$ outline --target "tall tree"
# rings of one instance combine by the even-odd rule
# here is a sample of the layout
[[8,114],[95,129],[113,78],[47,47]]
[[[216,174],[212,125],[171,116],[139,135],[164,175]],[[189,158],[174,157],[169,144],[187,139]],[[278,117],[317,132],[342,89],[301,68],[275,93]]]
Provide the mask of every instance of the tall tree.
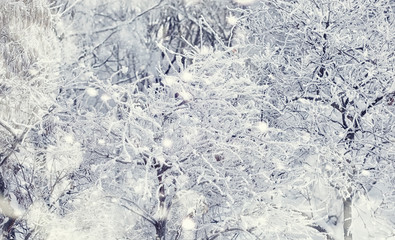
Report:
[[[387,217],[387,209],[393,208],[390,195],[395,191],[388,183],[394,180],[393,152],[394,96],[394,34],[390,29],[394,28],[394,12],[390,1],[350,1],[346,2],[332,1],[266,1],[257,11],[251,10],[247,15],[245,25],[248,29],[252,48],[260,54],[253,54],[251,58],[252,74],[268,87],[268,98],[276,108],[276,113],[271,119],[276,126],[286,131],[294,132],[301,141],[294,141],[301,146],[299,156],[292,156],[305,171],[306,185],[300,189],[300,194],[310,206],[311,212],[308,208],[304,211],[329,233],[328,238],[343,239],[360,239],[365,234],[371,237],[389,237],[393,226]],[[370,226],[360,227],[364,221],[374,221],[385,227],[376,232]],[[369,213],[359,209],[366,204],[370,207]],[[274,108],[265,106],[264,111]],[[338,234],[341,226],[343,234]],[[381,204],[375,205],[376,200]]]
[[[118,74],[131,70],[127,65],[110,75],[97,70],[78,66],[73,70],[77,73],[86,71],[83,75],[71,80],[58,99],[65,99],[67,122],[86,152],[79,171],[73,175],[73,189],[69,192],[76,197],[63,207],[67,209],[63,219],[50,214],[40,218],[46,223],[55,219],[62,228],[47,224],[41,235],[55,240],[76,231],[81,238],[98,238],[90,233],[98,221],[97,216],[107,216],[99,221],[101,228],[94,231],[99,235],[126,238],[148,238],[165,239],[198,238],[211,239],[235,237],[245,238],[270,239],[280,234],[289,238],[319,236],[319,232],[309,226],[314,223],[306,218],[301,212],[289,207],[288,203],[281,204],[281,193],[288,189],[289,184],[296,181],[297,176],[286,177],[282,167],[285,156],[298,149],[282,149],[291,143],[284,138],[278,139],[282,132],[268,126],[267,118],[258,107],[267,87],[249,76],[250,72],[245,71],[249,61],[246,57],[248,50],[242,46],[235,48],[211,26],[208,19],[202,18],[196,22],[195,38],[181,40],[189,47],[180,53],[164,41],[156,43],[159,53],[160,68],[156,74],[158,81],[145,85],[140,85],[145,76],[138,76],[136,81],[117,82]],[[94,208],[81,217],[78,213],[80,208],[91,203],[102,204],[103,208]],[[207,35],[214,36],[211,43],[202,41]],[[113,227],[115,215],[119,217],[117,227]],[[228,19],[228,24],[235,23],[238,19]],[[242,44],[242,36],[238,35],[238,43]],[[178,28],[184,27],[180,21]],[[293,221],[299,222],[290,226]]]
[[[93,83],[98,89],[87,89],[86,94],[106,96],[107,101],[100,105],[107,111],[90,110],[100,114],[88,116],[88,112],[82,112],[93,126],[90,141],[94,143],[87,148],[91,155],[84,164],[90,164],[89,172],[97,182],[88,192],[98,192],[96,201],[125,208],[121,215],[133,223],[117,234],[124,237],[167,239],[199,238],[208,239],[236,236],[255,239],[272,238],[279,232],[287,237],[320,235],[317,231],[309,226],[311,222],[300,212],[281,204],[276,196],[297,178],[283,178],[283,172],[277,168],[283,165],[281,158],[294,149],[283,151],[276,144],[289,144],[286,140],[282,141],[268,136],[270,131],[279,134],[275,129],[269,130],[260,110],[255,108],[255,102],[262,97],[266,87],[258,84],[245,75],[243,57],[235,55],[232,48],[202,54],[198,46],[194,51],[183,55],[194,63],[186,66],[180,60],[175,63],[183,70],[175,75],[162,75],[163,80],[139,93],[137,83],[120,86],[98,78]],[[85,220],[94,224],[97,219],[88,215]],[[262,230],[275,226],[274,231]],[[299,220],[290,227],[289,222]],[[260,221],[254,222],[254,217]]]
[[56,96],[60,82],[59,71],[59,63],[61,59],[60,45],[53,31],[53,16],[46,1],[34,0],[26,1],[0,1],[0,47],[1,51],[0,60],[0,194],[1,225],[2,235],[5,239],[28,239],[34,231],[27,225],[24,216],[32,203],[36,201],[46,201],[49,205],[51,196],[56,190],[57,185],[63,177],[61,173],[65,168],[47,172],[54,159],[46,156],[46,146],[51,140],[51,136],[58,136],[51,122],[51,115],[55,108]]
[[[3,235],[9,239],[318,239],[353,239],[391,237],[393,210],[394,153],[393,108],[394,91],[393,70],[394,63],[393,10],[390,1],[292,1],[270,0],[262,3],[250,0],[182,1],[83,1],[53,0],[52,14],[44,1],[1,2],[2,44],[0,127],[2,148],[0,188]],[[381,224],[378,232],[363,222]],[[59,55],[64,66],[59,68]]]

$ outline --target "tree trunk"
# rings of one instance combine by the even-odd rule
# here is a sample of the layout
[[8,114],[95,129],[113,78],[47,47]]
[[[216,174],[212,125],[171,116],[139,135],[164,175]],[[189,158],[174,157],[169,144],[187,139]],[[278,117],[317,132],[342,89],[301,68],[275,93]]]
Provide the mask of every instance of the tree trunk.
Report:
[[159,185],[158,194],[159,201],[158,212],[158,219],[155,224],[156,234],[156,240],[165,240],[166,232],[167,214],[168,206],[166,206],[166,193],[164,184],[163,179],[163,174],[166,170],[170,168],[169,166],[156,164],[154,167],[156,168],[157,172],[157,177]]
[[3,180],[2,174],[0,174],[0,208],[2,217],[1,217],[3,221],[2,222],[1,235],[4,237],[7,239],[15,239],[15,233],[13,227],[14,224],[17,218],[12,207],[7,199],[4,197],[5,193],[5,184]]
[[343,222],[344,240],[352,240],[351,226],[352,222],[352,197],[351,195],[344,199],[343,200],[343,215],[344,217]]
[[167,222],[166,215],[165,196],[165,191],[164,186],[162,182],[162,178],[161,176],[157,179],[159,179],[161,184],[159,190],[159,208],[158,210],[159,214],[159,218],[156,222],[155,226],[156,230],[156,240],[165,240],[166,232],[166,220]]
[[166,219],[161,220],[157,221],[155,225],[156,233],[156,240],[165,240],[166,230]]

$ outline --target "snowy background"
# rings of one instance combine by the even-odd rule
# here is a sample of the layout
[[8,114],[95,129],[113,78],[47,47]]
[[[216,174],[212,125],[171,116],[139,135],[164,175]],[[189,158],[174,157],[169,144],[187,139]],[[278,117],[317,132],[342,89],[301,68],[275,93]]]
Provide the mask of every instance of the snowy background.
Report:
[[0,0],[0,239],[75,240],[119,239],[192,240],[306,239],[317,240],[395,240],[395,35],[395,0],[62,0]]

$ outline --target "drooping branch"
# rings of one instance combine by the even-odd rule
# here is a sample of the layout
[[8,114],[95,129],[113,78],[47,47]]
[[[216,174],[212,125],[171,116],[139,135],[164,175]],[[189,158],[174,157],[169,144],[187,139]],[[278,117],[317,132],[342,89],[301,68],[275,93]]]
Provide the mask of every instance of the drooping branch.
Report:
[[1,126],[5,129],[15,138],[17,138],[17,135],[14,129],[1,119],[0,120],[0,126]]
[[233,227],[235,228],[227,228],[223,230],[215,231],[213,235],[212,236],[208,236],[207,239],[208,240],[214,240],[221,236],[222,234],[232,232],[247,232],[253,236],[257,239],[260,239],[255,236],[256,235],[251,234],[250,230],[252,230],[253,229],[245,230],[241,228]]
[[128,25],[132,23],[142,16],[155,9],[160,6],[160,5],[163,1],[164,0],[160,0],[158,3],[144,11],[137,15],[133,18],[128,21],[123,22],[117,25],[108,27],[101,29],[95,31],[94,33],[98,33],[115,30],[119,30],[122,26],[124,26]]
[[138,209],[138,211],[131,208],[123,204],[121,206],[136,214],[146,220],[154,226],[156,225],[156,220],[150,216],[147,212],[142,209],[134,202],[126,198],[122,197],[121,199],[127,202],[132,205],[136,208]]
[[367,111],[381,102],[381,100],[383,100],[385,96],[381,96],[377,97],[370,105],[369,104],[367,108],[362,111],[361,110],[360,116],[363,117],[367,112]]
[[[14,137],[14,139],[12,144],[10,148],[5,152],[4,156],[3,156],[0,154],[0,166],[2,166],[8,159],[11,155],[17,148],[19,144],[23,141],[25,135],[29,130],[27,127],[20,136],[21,137]],[[1,157],[3,157],[4,158],[2,160]]]

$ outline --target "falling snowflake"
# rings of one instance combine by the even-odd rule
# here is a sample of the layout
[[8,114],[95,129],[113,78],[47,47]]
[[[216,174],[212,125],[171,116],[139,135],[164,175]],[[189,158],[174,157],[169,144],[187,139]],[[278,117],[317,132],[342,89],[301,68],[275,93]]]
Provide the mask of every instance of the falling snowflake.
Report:
[[128,72],[128,67],[124,66],[122,66],[121,71],[124,75],[125,74]]
[[69,144],[72,144],[74,141],[74,139],[72,135],[66,135],[64,138],[65,142]]
[[189,217],[185,218],[182,222],[182,226],[183,230],[188,231],[194,230],[196,226],[195,222]]
[[236,25],[238,21],[238,20],[235,16],[231,15],[227,17],[227,23],[231,25]]
[[90,97],[94,97],[98,95],[98,91],[94,88],[88,88],[87,87],[86,92]]
[[171,148],[173,144],[172,140],[168,138],[165,138],[162,143],[162,145],[166,148]]
[[192,100],[193,98],[193,97],[190,93],[185,91],[181,91],[179,94],[183,100],[188,101]]
[[183,81],[188,82],[192,81],[193,80],[193,76],[190,72],[186,71],[184,71],[180,74],[182,75],[180,76]]
[[187,7],[198,4],[200,1],[201,0],[184,0],[185,4],[186,8]]
[[366,170],[362,170],[361,173],[362,176],[370,176],[370,172]]
[[327,164],[325,166],[325,170],[330,171],[334,170],[333,169],[331,165]]
[[306,132],[305,132],[301,134],[301,140],[304,142],[309,142],[311,138],[310,134]]
[[103,94],[100,99],[104,102],[106,102],[110,100],[111,98],[109,95],[105,94]]
[[212,47],[204,46],[202,46],[200,50],[200,54],[204,55],[208,55],[212,53],[213,53],[213,51]]
[[166,76],[163,81],[164,84],[171,87],[172,86],[176,84],[177,82],[177,78],[173,76]]
[[235,0],[233,1],[241,5],[249,5],[253,4],[256,0]]
[[259,122],[256,126],[259,131],[263,132],[263,133],[268,131],[269,127],[268,129],[268,124],[265,122]]
[[29,69],[29,74],[33,76],[37,75],[39,72],[37,69],[31,68],[33,69]]

